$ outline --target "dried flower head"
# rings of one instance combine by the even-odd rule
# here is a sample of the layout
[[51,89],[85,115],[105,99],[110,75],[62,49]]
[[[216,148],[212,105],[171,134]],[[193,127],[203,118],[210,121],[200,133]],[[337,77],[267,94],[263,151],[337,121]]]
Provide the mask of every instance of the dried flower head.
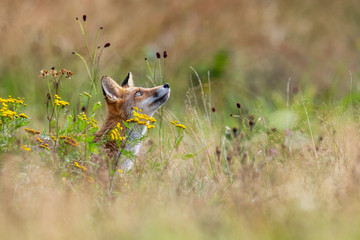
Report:
[[163,57],[166,58],[167,58],[168,54],[167,56],[167,51],[164,51],[163,53]]
[[85,15],[83,15],[83,21],[85,22],[87,18],[87,16]]
[[106,43],[104,46],[104,48],[106,48],[110,46],[110,43]]
[[239,110],[241,108],[241,104],[238,102],[236,105]]
[[161,58],[161,54],[158,52],[157,51],[156,56],[159,60]]

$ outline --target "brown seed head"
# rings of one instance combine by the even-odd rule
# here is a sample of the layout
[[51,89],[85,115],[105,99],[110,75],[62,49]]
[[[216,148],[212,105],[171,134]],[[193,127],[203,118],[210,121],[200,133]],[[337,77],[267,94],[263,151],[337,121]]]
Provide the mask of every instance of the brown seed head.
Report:
[[163,57],[166,58],[167,58],[168,54],[167,56],[167,51],[164,51],[163,53]]
[[239,110],[241,108],[241,104],[238,102],[236,105]]
[[104,46],[104,48],[106,48],[110,46],[110,43],[106,43]]
[[87,16],[85,15],[83,15],[83,21],[85,22],[87,18]]
[[159,60],[161,57],[160,53],[158,52],[157,51],[156,55]]
[[213,106],[211,110],[213,111],[211,112],[216,112],[216,108],[214,107]]

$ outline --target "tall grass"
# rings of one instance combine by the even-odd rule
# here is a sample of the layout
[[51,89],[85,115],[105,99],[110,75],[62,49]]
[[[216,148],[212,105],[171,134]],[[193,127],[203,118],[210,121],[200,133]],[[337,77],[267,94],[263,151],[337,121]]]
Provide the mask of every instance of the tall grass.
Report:
[[[31,48],[14,40],[25,38],[14,27],[5,29],[7,34],[1,36],[4,59],[11,59],[10,63],[0,62],[2,68],[0,110],[0,234],[3,239],[280,239],[357,239],[359,235],[360,211],[359,124],[358,117],[360,112],[356,90],[357,74],[350,75],[350,95],[337,102],[331,93],[332,85],[328,88],[321,85],[340,79],[344,71],[334,59],[345,59],[353,63],[355,46],[339,44],[345,42],[355,43],[354,36],[345,41],[345,34],[332,34],[332,18],[342,23],[353,23],[349,18],[342,19],[344,11],[354,18],[358,15],[352,1],[345,1],[340,9],[335,1],[320,6],[278,1],[267,4],[258,2],[240,7],[238,2],[230,0],[222,4],[211,0],[203,10],[204,2],[179,2],[163,5],[164,11],[149,3],[97,3],[95,18],[115,23],[104,26],[104,35],[111,39],[114,49],[106,63],[135,68],[135,76],[144,75],[143,85],[170,83],[172,95],[165,107],[154,116],[158,120],[153,131],[141,139],[143,146],[132,171],[123,173],[119,168],[109,169],[111,181],[110,188],[103,185],[96,173],[99,166],[92,156],[106,157],[102,153],[102,142],[94,143],[94,135],[102,118],[100,110],[101,93],[96,85],[100,75],[123,70],[99,64],[99,60],[106,43],[98,44],[102,39],[84,33],[94,27],[91,17],[80,19],[81,34],[78,40],[70,23],[64,30],[74,42],[58,37],[59,29],[40,23],[32,29],[48,29],[49,39],[59,39],[54,45],[41,44],[43,51],[36,51],[37,35],[25,35],[36,44]],[[65,64],[65,68],[77,69],[72,77],[77,81],[60,81],[56,78],[24,80],[49,63],[49,55],[52,62]],[[155,57],[155,52],[163,47],[160,43],[153,48],[152,42],[161,42],[165,35],[169,41],[169,57],[165,62]],[[29,66],[18,65],[11,46],[16,46],[18,51],[39,61],[29,61]],[[5,2],[1,5],[18,10],[18,17],[24,12],[30,22],[36,22],[23,5]],[[123,59],[125,55],[147,57],[145,65],[138,67],[138,63]],[[46,5],[38,11],[52,17],[59,8],[50,8]],[[120,8],[137,14],[121,15],[121,21],[112,20]],[[324,54],[318,44],[334,47],[333,55]],[[15,17],[10,26],[26,26],[26,21]],[[310,13],[310,22],[296,17],[300,12]],[[356,24],[348,25],[346,32],[356,35]],[[151,27],[138,17],[143,14],[153,21]],[[172,23],[177,27],[165,30],[162,26],[163,21]],[[35,97],[23,100],[12,93],[19,93]],[[151,50],[144,49],[135,51],[133,46],[150,46]],[[315,92],[313,79],[320,88],[329,91]],[[284,88],[286,95],[272,90],[276,87]],[[195,17],[185,17],[181,12],[193,13]],[[71,58],[73,49],[80,49],[73,53],[81,58]],[[250,48],[248,55],[243,56],[242,50]],[[86,47],[76,47],[83,39]],[[330,20],[326,12],[335,12]],[[316,70],[309,68],[315,60]],[[60,14],[59,21],[68,22]],[[335,95],[342,96],[341,88]],[[181,122],[186,128],[176,127]],[[11,92],[14,97],[5,97]],[[210,31],[199,31],[210,27]],[[10,10],[5,16],[12,16]]]

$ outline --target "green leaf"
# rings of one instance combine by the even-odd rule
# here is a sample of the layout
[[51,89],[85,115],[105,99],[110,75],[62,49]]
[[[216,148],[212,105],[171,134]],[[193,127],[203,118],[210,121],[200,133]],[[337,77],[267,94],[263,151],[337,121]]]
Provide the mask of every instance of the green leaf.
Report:
[[189,159],[194,157],[195,155],[191,153],[187,154],[186,154],[182,156],[183,161],[184,160]]
[[182,136],[178,138],[175,143],[175,148],[178,147],[181,142],[183,138],[183,136]]

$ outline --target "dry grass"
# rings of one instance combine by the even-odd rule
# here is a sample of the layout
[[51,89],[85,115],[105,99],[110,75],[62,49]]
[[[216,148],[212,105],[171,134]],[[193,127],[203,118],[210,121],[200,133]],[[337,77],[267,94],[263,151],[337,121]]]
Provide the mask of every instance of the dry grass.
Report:
[[[211,0],[187,1],[77,1],[76,6],[70,1],[17,1],[3,0],[0,4],[0,51],[2,55],[0,62],[1,95],[24,96],[28,99],[32,128],[44,129],[46,84],[38,79],[38,70],[55,66],[74,70],[75,80],[61,85],[67,100],[88,88],[84,69],[78,59],[73,58],[72,51],[86,52],[75,17],[88,14],[87,28],[92,34],[101,26],[105,27],[99,43],[111,42],[111,50],[104,53],[100,75],[115,75],[118,82],[127,70],[134,72],[138,85],[147,85],[143,57],[154,57],[153,52],[167,50],[166,76],[172,87],[172,96],[164,117],[167,123],[177,117],[187,126],[183,141],[174,149],[173,144],[178,132],[169,124],[165,126],[164,148],[160,158],[158,133],[154,132],[144,144],[134,172],[123,177],[116,177],[115,193],[109,196],[100,186],[79,179],[73,169],[51,162],[52,158],[40,151],[28,153],[17,151],[0,155],[0,235],[2,239],[359,239],[360,155],[357,95],[354,90],[354,116],[344,111],[342,104],[315,106],[312,101],[327,99],[348,93],[348,69],[353,71],[355,91],[357,83],[357,69],[360,31],[357,24],[360,15],[357,2],[352,0],[334,1],[245,1],[227,0],[222,2]],[[245,115],[255,114],[255,130],[246,135],[242,123],[228,117],[239,100]],[[189,80],[189,64],[199,71],[204,85],[208,70],[219,75],[211,77],[212,101],[205,99],[209,92],[210,83],[200,89],[195,78]],[[298,98],[290,91],[290,108],[285,108],[284,94],[288,77],[292,77],[291,86],[301,90]],[[243,131],[229,141],[224,125],[235,126]],[[216,61],[219,53],[225,55],[227,66],[219,70]],[[15,146],[24,140],[21,131]],[[306,96],[312,103],[304,103],[301,96]],[[192,83],[195,90],[185,93]],[[304,110],[305,106],[309,114],[309,125]],[[314,144],[309,132],[312,127]],[[211,107],[216,107],[216,113],[211,113]],[[203,104],[209,113],[204,114]],[[76,102],[69,100],[72,108]],[[89,34],[90,43],[93,35]]]
[[[360,209],[358,198],[360,193],[358,188],[360,172],[358,164],[360,134],[356,131],[358,124],[346,117],[328,117],[319,130],[322,140],[316,142],[318,157],[316,161],[309,135],[293,130],[291,138],[291,151],[282,131],[268,133],[262,132],[254,133],[251,141],[233,142],[226,141],[226,148],[232,155],[228,172],[224,166],[223,156],[218,161],[215,147],[218,143],[218,132],[213,133],[206,120],[196,119],[200,127],[189,119],[188,126],[184,140],[174,153],[167,149],[164,155],[171,154],[169,161],[158,159],[156,151],[141,156],[134,172],[117,180],[115,195],[107,196],[101,188],[87,182],[73,182],[66,176],[59,175],[59,169],[43,158],[38,157],[36,153],[3,155],[1,159],[0,193],[0,234],[5,239],[114,239],[118,238],[143,239],[279,239],[355,239],[360,233],[356,227],[359,220],[358,213]],[[242,164],[243,154],[234,150],[240,144],[254,154],[255,161],[247,159]],[[198,152],[194,157],[187,159],[182,158],[188,152]],[[160,167],[153,167],[154,160],[160,163]],[[168,138],[173,138],[176,133],[170,133]],[[144,151],[150,146],[145,144]],[[211,168],[210,160],[215,164]],[[202,148],[211,144],[206,150]]]

